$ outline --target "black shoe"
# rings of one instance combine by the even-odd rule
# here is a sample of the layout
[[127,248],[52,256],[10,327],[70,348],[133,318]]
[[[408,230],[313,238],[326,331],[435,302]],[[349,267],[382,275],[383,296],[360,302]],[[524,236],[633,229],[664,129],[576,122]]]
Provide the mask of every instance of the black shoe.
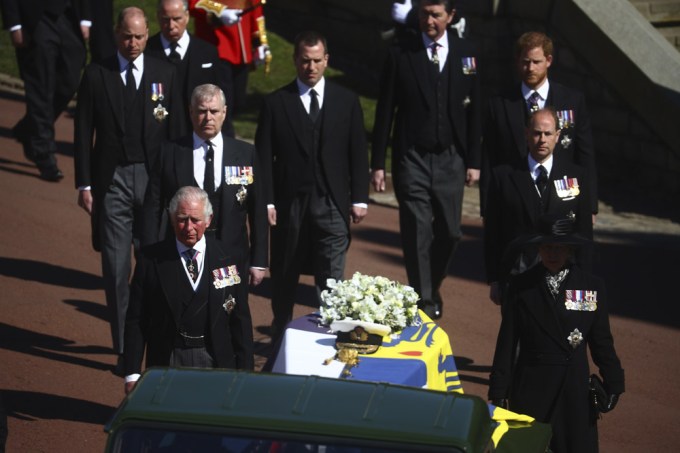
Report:
[[49,166],[51,167],[39,168],[40,172],[40,178],[46,181],[53,182],[58,182],[64,178],[63,174],[59,168],[55,166]]

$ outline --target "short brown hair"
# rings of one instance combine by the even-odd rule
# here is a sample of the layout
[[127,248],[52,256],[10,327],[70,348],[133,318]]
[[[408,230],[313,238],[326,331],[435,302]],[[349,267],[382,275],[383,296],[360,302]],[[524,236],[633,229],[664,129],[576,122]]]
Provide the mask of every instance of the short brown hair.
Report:
[[526,53],[530,50],[538,47],[542,48],[543,52],[546,57],[553,55],[553,43],[550,37],[541,32],[531,31],[533,32],[526,32],[520,36],[515,45],[515,54],[516,58],[520,58],[522,54]]

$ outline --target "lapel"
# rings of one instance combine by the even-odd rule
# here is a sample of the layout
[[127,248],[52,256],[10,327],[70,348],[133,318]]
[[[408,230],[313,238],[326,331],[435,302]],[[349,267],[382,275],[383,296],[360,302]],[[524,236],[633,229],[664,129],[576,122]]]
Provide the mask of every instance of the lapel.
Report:
[[518,85],[509,97],[503,99],[505,114],[515,145],[520,157],[524,158],[528,154],[525,133],[526,104],[521,94],[521,89]]
[[304,150],[307,155],[311,155],[312,151],[309,147],[310,144],[304,139],[304,125],[308,119],[300,99],[296,81],[295,80],[282,90],[281,94],[283,97],[283,104],[286,116],[288,120],[291,129],[294,133],[300,147]]
[[177,251],[174,234],[164,244],[162,253],[157,262],[158,277],[170,309],[177,325],[182,314],[184,301],[182,295],[186,293],[187,287],[193,294],[193,289],[189,282],[179,255]]
[[526,299],[526,304],[528,311],[537,321],[537,325],[563,349],[570,351],[562,323],[559,320],[558,311],[558,304],[564,304],[564,291],[561,291],[557,302],[553,299],[543,278],[543,266],[539,264],[536,268],[537,276],[540,280],[539,284],[534,286],[529,293]]
[[[406,52],[406,57],[414,75],[418,89],[429,109],[433,107],[430,104],[430,99],[434,99],[435,95],[435,86],[431,82],[430,69],[431,62],[428,55],[427,50],[423,44],[421,35],[419,32],[413,45]],[[450,47],[448,59],[451,55],[452,50]]]
[[117,56],[115,55],[103,63],[104,70],[102,72],[102,76],[106,95],[112,108],[112,112],[117,126],[120,133],[124,133],[124,90],[122,80],[120,74],[120,69]]
[[536,213],[540,212],[540,197],[536,189],[536,187],[528,169],[528,164],[524,163],[525,168],[521,168],[521,164],[516,165],[514,170],[510,175],[511,181],[517,190],[523,205],[527,212],[528,218],[532,219],[537,218]]
[[178,146],[175,150],[175,164],[174,168],[175,174],[174,176],[177,182],[177,187],[190,186],[196,186],[197,184],[194,177],[193,148],[193,136],[188,136],[178,142]]

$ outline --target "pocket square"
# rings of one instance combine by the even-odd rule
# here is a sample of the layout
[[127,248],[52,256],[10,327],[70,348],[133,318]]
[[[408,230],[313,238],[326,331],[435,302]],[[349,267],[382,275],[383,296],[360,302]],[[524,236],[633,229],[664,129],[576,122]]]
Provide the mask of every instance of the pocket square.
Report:
[[212,67],[213,63],[204,63],[200,66],[203,68],[208,68]]

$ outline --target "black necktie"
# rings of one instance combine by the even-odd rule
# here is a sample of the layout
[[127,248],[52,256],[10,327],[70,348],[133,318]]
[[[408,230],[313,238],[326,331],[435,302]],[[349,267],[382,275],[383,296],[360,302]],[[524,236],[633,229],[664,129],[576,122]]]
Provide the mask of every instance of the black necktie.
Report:
[[197,260],[198,251],[192,248],[193,249],[187,249],[183,254],[185,259],[187,271],[194,282],[196,282],[198,275],[198,270],[199,272]]
[[436,42],[431,45],[431,49],[432,55],[431,60],[432,64],[436,66],[437,71],[439,71],[439,57],[437,51],[438,44]]
[[528,101],[529,114],[530,113],[532,113],[538,110],[539,110],[539,106],[538,102],[540,98],[540,95],[535,91],[529,96]]
[[548,176],[547,171],[545,167],[539,164],[538,171],[538,175],[535,182],[542,199],[544,196],[548,181]]
[[133,99],[135,96],[137,91],[136,82],[133,73],[134,64],[131,62],[129,62],[126,69],[126,81],[125,94],[128,99]]
[[210,195],[215,192],[214,175],[214,150],[210,141],[206,141],[208,147],[205,159],[204,187],[202,188]]
[[177,50],[178,44],[174,42],[170,44],[170,52],[168,56],[169,60],[173,63],[178,65],[181,61],[181,56]]
[[320,109],[318,100],[317,96],[318,96],[317,92],[312,88],[309,93],[310,97],[310,110],[309,115],[312,121],[316,123],[317,117],[318,119]]

